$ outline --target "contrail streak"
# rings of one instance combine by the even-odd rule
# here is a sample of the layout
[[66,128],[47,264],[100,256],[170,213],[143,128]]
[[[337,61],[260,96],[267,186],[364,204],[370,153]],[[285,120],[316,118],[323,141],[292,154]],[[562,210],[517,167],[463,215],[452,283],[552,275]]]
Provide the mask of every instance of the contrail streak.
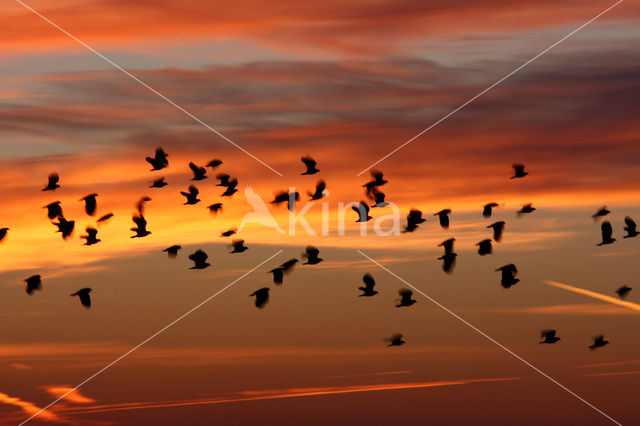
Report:
[[605,302],[621,306],[640,312],[640,304],[625,301],[606,295],[588,290],[572,286],[562,283],[548,280],[544,280],[543,283],[552,286],[566,290],[572,292],[584,295],[593,298],[601,300]]

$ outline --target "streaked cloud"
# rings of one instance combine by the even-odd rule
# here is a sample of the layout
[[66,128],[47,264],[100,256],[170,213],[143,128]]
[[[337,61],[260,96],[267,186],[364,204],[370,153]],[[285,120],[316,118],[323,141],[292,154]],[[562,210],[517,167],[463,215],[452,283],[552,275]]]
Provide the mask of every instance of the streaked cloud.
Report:
[[621,300],[613,297],[592,291],[553,281],[545,280],[543,283],[551,286],[587,296],[593,298],[601,300],[608,303],[624,307],[630,309],[634,311],[640,312],[640,304],[635,303]]
[[0,392],[0,403],[2,403],[15,406],[22,410],[24,414],[30,416],[36,413],[40,412],[39,417],[43,420],[59,423],[65,423],[68,421],[66,419],[51,411],[46,410],[41,412],[40,413],[41,408],[30,402],[21,399],[16,397],[13,397],[4,393]]

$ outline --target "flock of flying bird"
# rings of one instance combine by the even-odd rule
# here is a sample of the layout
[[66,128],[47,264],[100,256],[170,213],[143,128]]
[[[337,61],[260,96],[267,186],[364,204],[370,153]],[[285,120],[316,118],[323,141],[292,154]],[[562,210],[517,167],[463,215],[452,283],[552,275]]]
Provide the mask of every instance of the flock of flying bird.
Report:
[[[380,171],[371,171],[372,180],[363,185],[366,197],[373,202],[371,206],[364,200],[352,208],[358,216],[356,222],[366,222],[373,218],[369,215],[371,208],[379,208],[389,205],[380,187],[388,182]],[[65,240],[72,235],[76,222],[64,217],[60,201],[55,201],[45,206],[49,218]],[[135,233],[130,238],[141,238],[150,235],[144,215],[145,203],[152,199],[144,195],[136,204],[136,211],[132,217],[135,226],[130,229]],[[493,242],[500,243],[505,226],[505,221],[497,221],[485,227],[492,230],[492,236],[477,243],[479,255],[484,256],[493,253]],[[442,261],[442,269],[447,273],[452,273],[458,255],[453,251],[455,238],[450,238],[437,245],[443,247],[444,253],[437,259]],[[495,269],[501,273],[501,286],[507,289],[518,283],[517,270],[515,264],[508,264]],[[227,174],[221,173],[216,175],[219,182],[216,186],[225,187],[221,197],[230,197],[237,192],[238,180]],[[292,271],[299,259],[294,258],[269,271],[273,276],[273,283],[280,286],[283,282],[284,276]],[[419,209],[410,209],[403,233],[415,232],[426,220]],[[200,181],[207,178],[207,167],[214,169],[222,164],[222,160],[214,159],[202,167],[189,163],[193,176],[192,181]],[[161,170],[168,166],[168,156],[160,146],[153,157],[146,157],[146,161],[152,166],[151,172]],[[287,203],[288,209],[293,211],[300,196],[298,192],[291,193],[284,191],[276,194],[272,204]],[[187,257],[195,264],[189,269],[204,269],[210,266],[207,253],[199,249]],[[363,277],[364,286],[357,288],[362,292],[359,297],[371,297],[379,294],[375,289],[375,279],[367,272]],[[270,287],[263,287],[250,294],[257,308],[263,308],[269,300]],[[307,246],[302,256],[305,265],[315,265],[323,261],[319,256],[319,249],[313,246]],[[609,221],[603,221],[601,225],[602,240],[597,246],[614,244],[613,227]],[[411,290],[403,288],[399,292],[400,298],[395,306],[399,308],[409,307],[417,303]],[[41,274],[25,278],[27,295],[42,289]],[[82,198],[87,216],[94,216],[97,210],[96,192]],[[88,246],[100,243],[96,227],[86,226],[86,235],[80,236]],[[319,172],[316,161],[307,155],[300,159],[307,168],[301,175],[313,175]],[[628,216],[624,218],[626,234],[623,238],[633,238],[640,234],[633,219]],[[180,193],[186,198],[185,205],[197,204],[199,191],[193,184],[187,190]],[[90,288],[83,288],[70,295],[78,296],[82,306],[91,308]],[[555,330],[542,330],[540,344],[553,344],[560,340]],[[311,201],[325,197],[326,183],[320,179],[314,192],[308,192]],[[451,209],[444,209],[435,213],[442,228],[449,228]],[[55,191],[59,186],[59,175],[52,173],[42,191]],[[528,175],[523,164],[513,164],[514,173],[511,179],[521,179]],[[385,340],[389,346],[399,346],[405,343],[402,334],[395,334]],[[242,239],[234,239],[231,253],[242,253],[248,249]],[[594,337],[589,348],[593,350],[610,343],[602,335]],[[490,202],[483,207],[482,216],[490,219],[494,208],[499,207],[498,203]],[[174,245],[163,250],[171,258],[177,257],[181,245]],[[623,300],[632,289],[625,284],[614,292]],[[611,213],[603,206],[592,216],[595,222]],[[162,176],[151,182],[150,188],[162,188],[168,185]],[[517,212],[518,216],[531,213],[536,210],[531,204],[526,204]],[[207,206],[210,212],[215,215],[222,210],[223,203],[218,202]],[[106,213],[95,222],[102,223],[113,217],[113,213]],[[229,237],[237,233],[234,228],[221,233],[221,237]],[[6,236],[9,228],[0,228],[0,243]]]

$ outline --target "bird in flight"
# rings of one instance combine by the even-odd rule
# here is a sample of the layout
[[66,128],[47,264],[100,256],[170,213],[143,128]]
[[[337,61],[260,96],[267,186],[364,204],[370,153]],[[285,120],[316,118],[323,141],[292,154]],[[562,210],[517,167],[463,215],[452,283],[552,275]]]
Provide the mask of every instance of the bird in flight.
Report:
[[366,189],[366,193],[370,198],[373,189],[389,182],[383,178],[383,173],[375,170],[371,170],[372,180],[368,182],[363,185]]
[[55,232],[59,232],[62,234],[62,238],[65,240],[70,237],[73,232],[75,224],[75,221],[71,220],[71,221],[66,220],[64,217],[60,216],[58,218],[58,222],[53,222],[53,224],[59,229]]
[[499,206],[498,204],[494,202],[491,202],[484,205],[482,215],[486,218],[490,218],[492,215],[492,209]]
[[273,281],[274,283],[279,285],[283,283],[284,273],[284,268],[280,266],[269,271],[268,273],[272,273],[273,275]]
[[91,307],[91,300],[90,295],[89,293],[93,290],[90,288],[83,288],[70,295],[73,297],[78,296],[82,305],[87,309]]
[[391,337],[383,339],[388,342],[390,343],[386,346],[400,346],[406,343],[403,339],[403,335],[398,333],[395,334],[394,333]]
[[502,238],[502,234],[504,230],[505,225],[505,221],[499,221],[487,226],[487,228],[492,228],[493,232],[493,240],[497,242],[500,242]]
[[623,285],[614,292],[621,298],[619,299],[625,299],[628,295],[632,288],[626,285]]
[[397,305],[394,306],[399,307],[408,307],[418,302],[416,300],[412,299],[413,291],[406,289],[403,288],[398,291],[398,293],[401,297]]
[[386,197],[385,193],[381,192],[381,191],[374,187],[371,192],[371,196],[373,197],[374,203],[371,207],[381,208],[389,205],[389,203],[385,201],[385,197]]
[[478,247],[478,254],[482,256],[493,253],[492,252],[492,240],[490,239],[484,239],[476,244]]
[[617,240],[612,236],[613,234],[613,230],[612,226],[609,221],[604,221],[601,225],[601,230],[602,242],[598,243],[597,246],[599,246],[611,244]]
[[444,241],[437,245],[444,248],[445,254],[453,253],[454,242],[457,240],[454,238],[450,238]]
[[44,191],[49,191],[54,190],[60,187],[59,183],[58,185],[59,180],[59,176],[56,172],[52,173],[48,176],[48,182],[46,186],[41,190]]
[[411,209],[407,217],[407,224],[405,228],[404,232],[412,232],[417,229],[419,224],[420,224],[426,221],[422,217],[422,211],[415,209]]
[[367,273],[363,276],[363,282],[365,283],[365,287],[361,287],[357,288],[363,292],[358,296],[360,297],[370,297],[375,295],[378,294],[378,291],[374,290],[375,282],[371,274]]
[[209,161],[206,165],[206,167],[209,167],[213,169],[223,164],[222,160],[216,159]]
[[179,250],[182,248],[180,245],[174,245],[162,250],[162,251],[167,253],[169,258],[176,258]]
[[194,262],[194,266],[189,269],[204,269],[210,266],[210,264],[206,261],[208,258],[208,256],[203,250],[199,249],[197,251],[190,255],[189,254],[189,259],[193,261]]
[[237,239],[232,241],[232,251],[229,253],[241,253],[247,250],[249,248],[245,246],[244,245],[244,240],[242,239]]
[[36,290],[40,291],[42,290],[42,286],[41,275],[37,274],[36,274],[25,279],[26,285],[26,293],[30,295],[32,295]]
[[216,203],[209,205],[208,208],[211,214],[213,215],[217,215],[218,212],[222,211],[223,204],[221,203]]
[[520,215],[531,213],[537,209],[532,206],[532,203],[528,203],[528,204],[523,205],[521,209],[520,210],[516,212],[518,217],[522,216]]
[[93,216],[95,214],[97,206],[96,197],[99,195],[95,193],[92,193],[80,199],[80,201],[84,201],[85,203],[85,211],[89,216]]
[[162,177],[161,178],[154,180],[149,187],[152,188],[161,188],[168,185],[168,184],[164,179],[166,178]]
[[319,249],[313,246],[307,246],[304,253],[302,253],[302,257],[307,259],[305,260],[308,260],[302,265],[314,265],[319,263],[323,261],[323,259],[318,257],[319,253]]
[[373,218],[369,215],[370,209],[368,205],[367,205],[365,201],[361,201],[358,206],[359,207],[353,206],[351,207],[356,213],[358,215],[358,219],[354,222],[366,222]]
[[145,210],[146,202],[151,201],[153,200],[150,197],[146,196],[142,196],[136,203],[136,208],[140,215],[143,215]]
[[444,209],[434,214],[434,216],[438,216],[441,227],[445,229],[449,228],[449,216],[447,216],[451,213],[451,209]]
[[161,147],[157,147],[155,153],[155,157],[146,157],[146,161],[152,166],[151,172],[152,171],[160,170],[168,166],[168,156]]
[[609,344],[609,341],[605,340],[604,339],[604,335],[599,335],[592,338],[593,340],[593,344],[589,346],[589,349],[594,350],[600,347],[604,347],[605,345]]
[[283,263],[281,266],[284,270],[285,273],[287,273],[291,272],[298,261],[298,259],[294,258]]
[[228,237],[235,234],[236,233],[236,229],[230,229],[221,233],[221,237]]
[[319,172],[320,170],[316,168],[316,162],[312,157],[308,156],[303,156],[302,158],[301,156],[301,161],[305,164],[306,168],[305,172],[304,172],[300,175],[311,175]]
[[112,213],[108,213],[100,217],[97,221],[99,223],[105,222],[112,218],[115,215]]
[[89,246],[97,243],[101,241],[101,240],[97,238],[97,233],[98,233],[97,229],[94,228],[87,225],[86,230],[87,235],[82,235],[79,237],[86,240],[84,244],[85,245]]
[[623,229],[628,233],[622,238],[631,238],[635,237],[640,234],[637,230],[636,222],[629,216],[626,216],[624,220],[626,225]]
[[593,220],[595,221],[611,213],[611,211],[606,208],[608,207],[604,206],[602,207],[592,215]]
[[196,163],[190,162],[189,167],[192,171],[193,172],[193,176],[192,181],[197,181],[202,180],[207,178],[206,174],[206,170],[205,167],[200,167],[195,164]]
[[269,293],[270,289],[268,287],[264,287],[255,291],[248,296],[251,297],[255,297],[255,306],[260,309],[261,309],[265,306],[269,299]]
[[507,289],[514,285],[520,281],[518,278],[515,278],[518,272],[517,267],[513,264],[507,264],[495,270],[496,271],[500,271],[502,275],[501,278],[501,286]]
[[52,220],[58,217],[63,217],[63,214],[60,201],[55,201],[43,207],[47,209],[47,214],[48,218]]
[[130,237],[132,238],[142,238],[152,233],[146,229],[147,223],[146,219],[144,217],[141,213],[133,214],[132,219],[136,226],[136,227],[129,228],[137,234]]
[[181,191],[180,193],[184,196],[186,197],[186,201],[183,205],[191,205],[196,204],[201,201],[201,200],[197,198],[199,191],[194,185],[190,185],[188,189],[189,192],[187,192]]
[[289,211],[295,211],[295,202],[299,200],[299,192],[281,191],[275,194],[274,200],[269,203],[273,204],[278,205],[285,202],[287,203],[287,207]]
[[237,190],[238,180],[235,178],[231,178],[226,186],[226,190],[221,194],[222,197],[227,196],[231,196],[239,190]]
[[5,238],[9,229],[10,228],[4,227],[2,228],[0,228],[0,242],[2,242]]
[[309,190],[307,193],[311,198],[309,199],[313,200],[317,200],[321,199],[326,196],[325,193],[326,188],[326,184],[324,180],[319,180],[316,185],[315,192],[311,193]]
[[520,163],[517,163],[512,165],[512,166],[514,170],[514,175],[510,179],[523,178],[530,173],[525,171],[525,165]]
[[562,339],[556,336],[557,331],[553,329],[549,329],[547,330],[543,330],[541,333],[540,337],[544,339],[545,340],[538,342],[541,344],[553,344]]
[[452,273],[454,267],[456,262],[457,254],[453,252],[449,252],[451,253],[446,253],[442,256],[437,259],[443,261],[442,268],[444,272],[448,273]]

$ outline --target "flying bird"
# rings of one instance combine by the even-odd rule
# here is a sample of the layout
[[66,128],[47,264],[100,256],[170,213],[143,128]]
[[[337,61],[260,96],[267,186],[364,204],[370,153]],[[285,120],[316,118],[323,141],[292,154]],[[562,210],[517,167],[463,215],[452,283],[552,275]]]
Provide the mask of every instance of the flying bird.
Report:
[[43,207],[47,209],[47,214],[48,218],[52,220],[58,217],[62,217],[64,215],[63,214],[60,201],[55,201]]
[[541,333],[540,337],[545,339],[544,340],[539,342],[541,344],[553,344],[562,339],[556,336],[556,330],[552,329],[548,329],[550,330],[545,330],[541,331]]
[[498,204],[494,202],[490,202],[490,203],[484,205],[482,215],[486,218],[490,218],[492,214],[492,209],[499,206]]
[[232,235],[236,234],[236,229],[230,229],[221,233],[221,237],[228,237]]
[[36,290],[41,291],[42,289],[41,275],[37,274],[36,274],[25,279],[26,285],[26,293],[30,295],[32,295]]
[[417,229],[419,224],[420,224],[426,221],[422,217],[422,211],[415,209],[411,209],[407,217],[407,224],[405,228],[404,232],[412,232]]
[[384,185],[385,184],[389,182],[383,178],[383,173],[379,171],[371,170],[371,172],[372,180],[364,184],[363,186],[364,188],[365,186],[367,195],[370,196],[373,189],[373,188]]
[[59,176],[56,172],[52,173],[48,176],[48,182],[46,186],[41,190],[43,191],[47,191],[54,190],[60,187],[59,183],[58,185],[59,180]]
[[500,242],[502,238],[502,234],[504,230],[505,225],[505,221],[499,221],[487,226],[487,228],[492,228],[493,232],[493,240],[497,242]]
[[313,200],[317,200],[321,199],[326,196],[325,193],[326,188],[326,184],[324,180],[319,180],[316,185],[315,192],[314,192],[307,191],[307,193],[311,198],[309,199]]
[[251,294],[248,296],[253,297],[255,296],[255,306],[260,309],[263,308],[268,301],[269,299],[269,293],[270,289],[266,287],[264,287],[255,291]]
[[515,213],[517,213],[517,216],[522,216],[520,215],[531,213],[537,209],[532,206],[532,203],[528,203],[528,204],[523,205],[521,209]]
[[98,233],[97,229],[93,228],[94,227],[87,226],[86,229],[87,235],[82,235],[79,237],[86,240],[84,244],[85,245],[89,246],[97,243],[101,241],[101,240],[97,238],[97,233]]
[[298,261],[298,259],[294,258],[283,263],[281,266],[283,269],[285,273],[287,273],[291,272]]
[[10,228],[4,227],[2,228],[0,228],[0,242],[2,242],[5,238],[9,229]]
[[219,181],[219,183],[215,185],[218,186],[226,187],[229,186],[229,181],[231,177],[230,175],[222,173],[219,174],[215,176]]
[[510,179],[523,178],[530,173],[525,171],[525,165],[523,164],[517,163],[512,165],[512,166],[514,170],[514,175]]
[[208,206],[208,208],[211,214],[215,215],[219,212],[222,211],[223,204],[221,203],[215,203]]
[[314,265],[319,263],[323,261],[323,259],[318,257],[319,253],[319,249],[313,246],[307,246],[304,253],[302,253],[302,257],[307,259],[305,260],[308,260],[302,265]]
[[484,239],[476,244],[478,247],[478,254],[482,256],[493,253],[492,252],[492,240],[490,239]]
[[365,287],[361,287],[357,288],[363,292],[358,296],[360,297],[370,297],[375,295],[379,293],[375,289],[374,291],[375,281],[371,275],[372,274],[366,273],[363,277],[363,282],[365,283]]
[[397,334],[393,334],[391,337],[383,339],[388,342],[390,343],[386,346],[400,346],[406,343],[403,339],[403,335],[398,333]]
[[275,194],[274,200],[269,203],[278,205],[285,202],[289,205],[287,207],[289,211],[295,211],[295,202],[300,200],[299,192],[298,192],[281,191]]
[[607,221],[605,221],[601,224],[601,228],[602,242],[598,243],[597,246],[608,245],[606,244],[611,244],[616,241],[616,239],[612,237],[613,233],[613,229],[611,224]]
[[268,272],[273,274],[273,281],[274,283],[279,285],[283,283],[284,273],[284,268],[282,267],[278,267],[273,269]]
[[168,184],[164,179],[166,178],[162,177],[161,178],[154,180],[149,187],[152,188],[161,188],[168,185]]
[[101,223],[107,221],[113,217],[114,215],[114,214],[110,212],[100,217],[97,221],[99,223]]
[[62,238],[65,240],[70,237],[74,229],[75,223],[73,220],[69,221],[60,215],[58,218],[58,222],[53,222],[53,224],[59,229],[55,232],[59,232],[62,234]]
[[628,294],[632,289],[632,288],[626,285],[623,285],[614,292],[622,299],[625,299]]
[[636,222],[630,217],[626,216],[624,220],[626,225],[623,229],[628,233],[622,238],[632,238],[640,234],[637,230]]
[[80,199],[80,201],[84,201],[85,203],[85,211],[88,215],[93,216],[95,213],[97,205],[96,198],[99,195],[95,193],[92,193]]
[[608,210],[606,206],[604,206],[602,207],[592,215],[592,217],[594,221],[607,215],[612,212],[609,210]]
[[223,164],[222,160],[216,159],[209,161],[206,165],[206,167],[209,167],[213,169]]
[[229,180],[229,181],[225,191],[221,194],[222,197],[227,196],[231,196],[238,191],[237,189],[238,181],[235,177]]
[[455,265],[457,254],[453,252],[449,252],[451,253],[446,253],[442,256],[437,259],[443,261],[442,267],[443,271],[447,273],[451,273],[452,272]]
[[509,264],[501,267],[494,271],[501,271],[502,276],[501,277],[501,286],[507,289],[514,285],[520,281],[518,278],[515,278],[518,272],[517,267],[513,264]]
[[168,156],[161,147],[157,147],[155,153],[155,157],[146,157],[146,160],[152,167],[151,171],[154,171],[162,169],[168,166]]
[[82,305],[87,309],[91,307],[91,300],[90,295],[89,293],[93,290],[90,288],[83,288],[70,295],[73,296],[71,297],[78,296]]
[[381,192],[377,188],[373,188],[371,192],[372,198],[373,196],[374,203],[371,207],[381,208],[389,205],[389,203],[385,201],[385,197],[386,197],[385,193]]
[[191,205],[196,204],[201,201],[201,200],[197,198],[199,191],[194,185],[190,185],[188,189],[189,192],[187,192],[181,191],[180,193],[184,196],[186,197],[186,201],[183,205]]
[[141,213],[137,213],[132,216],[132,219],[136,226],[129,229],[137,233],[130,238],[142,238],[152,233],[146,229],[147,223],[146,219],[144,217]]
[[242,239],[232,240],[232,245],[233,251],[232,249],[231,253],[241,253],[247,250],[249,248],[245,246],[244,245],[244,240]]
[[368,205],[367,205],[365,201],[361,201],[358,206],[358,207],[353,206],[351,207],[358,215],[358,219],[354,222],[366,222],[373,218],[369,215],[370,209]]
[[317,164],[315,160],[309,156],[303,156],[302,158],[301,156],[301,161],[305,164],[306,168],[305,172],[304,172],[300,175],[311,175],[316,173],[320,171],[320,170],[316,168],[316,164]]
[[589,349],[594,350],[600,347],[604,347],[605,345],[609,344],[609,341],[605,340],[604,339],[604,335],[600,335],[592,338],[593,340],[593,344],[589,346]]
[[151,201],[153,200],[150,197],[146,196],[142,196],[136,203],[136,208],[140,215],[143,215],[144,213],[146,202]]
[[457,240],[454,238],[450,238],[446,240],[437,245],[444,248],[445,254],[448,254],[453,252],[454,242]]
[[161,251],[167,253],[169,258],[176,258],[179,250],[182,248],[180,245],[173,245]]
[[199,249],[197,251],[190,255],[189,254],[189,259],[193,261],[194,262],[194,266],[189,269],[204,269],[210,266],[210,264],[206,261],[208,258],[208,256],[203,250]]
[[398,291],[398,293],[401,297],[398,304],[394,306],[399,307],[408,307],[418,302],[416,300],[412,299],[413,291],[406,289],[403,288]]
[[451,213],[451,209],[444,209],[434,214],[434,216],[438,216],[441,227],[445,229],[449,228],[449,216],[447,216]]
[[195,163],[191,162],[190,161],[189,166],[193,173],[193,178],[190,180],[195,181],[197,181],[202,180],[207,178],[206,174],[206,170],[205,167],[200,167],[195,164]]

